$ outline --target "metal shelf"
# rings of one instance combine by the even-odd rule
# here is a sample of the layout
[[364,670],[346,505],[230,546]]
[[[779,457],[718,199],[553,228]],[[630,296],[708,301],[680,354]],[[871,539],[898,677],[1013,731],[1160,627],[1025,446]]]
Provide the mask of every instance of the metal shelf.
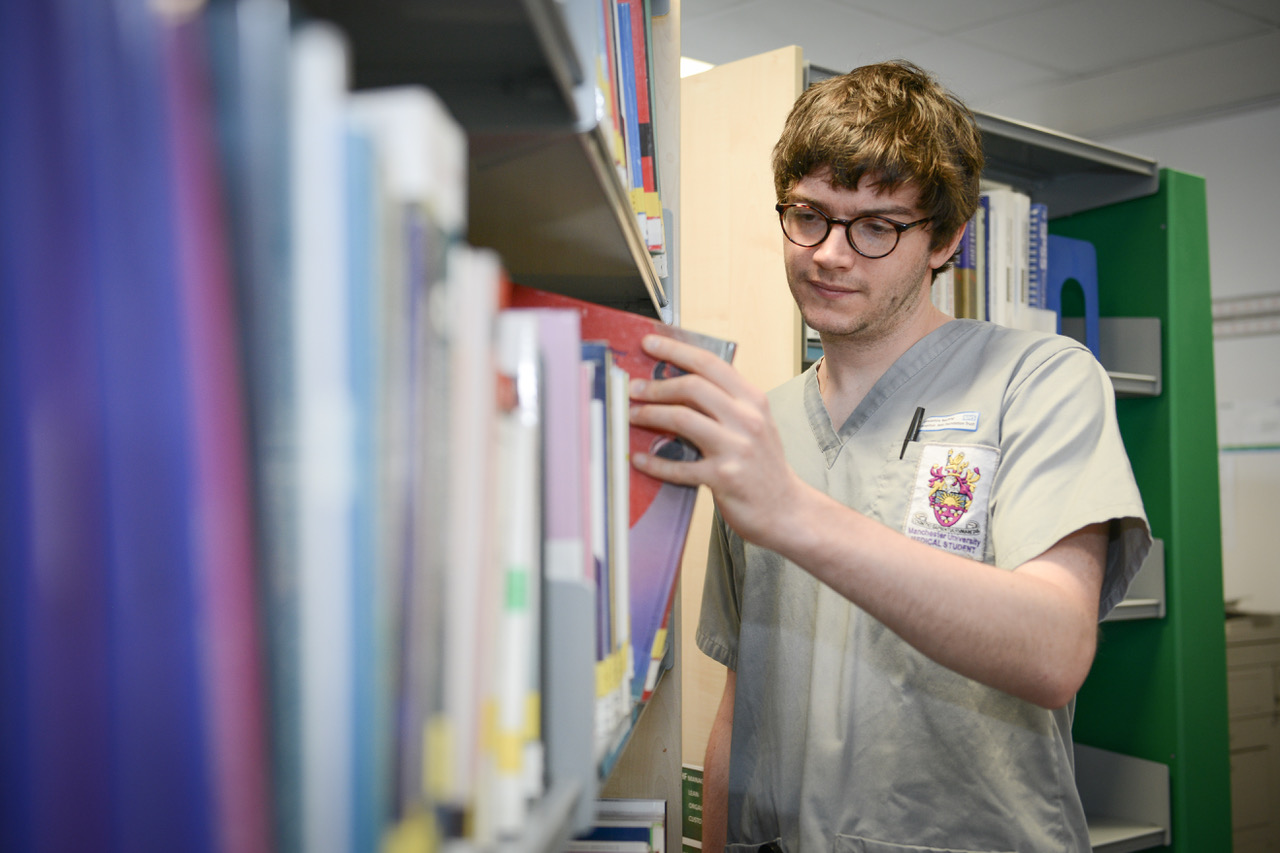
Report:
[[1096,853],[1129,853],[1164,846],[1166,831],[1163,827],[1135,823],[1113,818],[1089,818],[1088,827],[1092,850]]
[[1166,613],[1165,560],[1164,541],[1158,538],[1153,540],[1151,549],[1129,586],[1126,596],[1103,621],[1123,621],[1141,619],[1163,619]]
[[[1106,369],[1117,398],[1160,396],[1163,390],[1162,373],[1162,336],[1160,319],[1153,317],[1099,317],[1099,359]],[[1082,342],[1085,338],[1084,319],[1079,317],[1062,317],[1060,321],[1061,333]]]
[[1123,853],[1170,845],[1171,839],[1169,770],[1168,765],[1077,743],[1075,747],[1076,779],[1087,818],[1092,849],[1101,853]]
[[667,284],[658,274],[630,204],[630,196],[616,172],[597,113],[593,55],[599,5],[591,0],[476,0],[294,0],[304,13],[336,22],[347,34],[352,48],[354,85],[358,88],[420,84],[438,93],[470,139],[469,242],[497,250],[513,280],[672,322]]
[[1154,194],[1158,189],[1158,165],[1154,160],[1122,152],[1082,139],[1002,117],[975,111],[987,161],[983,177],[1010,184],[1029,194],[1033,200],[1047,204],[1050,217],[1054,218]]

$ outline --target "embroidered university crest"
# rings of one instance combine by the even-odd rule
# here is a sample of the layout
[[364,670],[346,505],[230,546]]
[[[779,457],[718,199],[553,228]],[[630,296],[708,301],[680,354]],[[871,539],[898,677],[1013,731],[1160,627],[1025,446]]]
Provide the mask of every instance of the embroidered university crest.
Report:
[[998,468],[1000,456],[998,448],[979,445],[955,445],[925,444],[922,449],[902,530],[909,537],[929,545],[978,560],[984,559],[989,521],[990,483]]
[[965,454],[952,449],[947,452],[946,464],[931,467],[930,474],[928,502],[938,523],[945,527],[952,527],[968,510],[974,499],[973,487],[981,478],[980,470],[976,467],[971,468],[965,459]]

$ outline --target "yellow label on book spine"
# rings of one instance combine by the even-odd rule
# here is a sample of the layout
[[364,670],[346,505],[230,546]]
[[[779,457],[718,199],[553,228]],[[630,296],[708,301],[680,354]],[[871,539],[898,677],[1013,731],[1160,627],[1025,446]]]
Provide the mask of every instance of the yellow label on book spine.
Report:
[[532,741],[540,740],[542,731],[541,716],[541,697],[539,692],[533,691],[526,697],[525,720],[525,739]]
[[494,755],[496,767],[500,773],[515,775],[521,772],[523,765],[523,748],[526,742],[522,731],[499,730],[494,733]]
[[626,666],[626,656],[623,649],[618,649],[605,659],[596,663],[596,676],[597,698],[602,698],[621,687]]
[[596,698],[601,699],[608,695],[611,689],[610,685],[609,668],[609,659],[596,661],[595,669],[596,675]]
[[481,709],[479,733],[480,737],[480,748],[482,753],[492,754],[496,747],[499,725],[498,707],[496,701],[492,697],[485,700],[482,704]]
[[667,633],[667,629],[661,628],[655,634],[654,641],[651,648],[650,658],[661,658],[665,654],[665,650]]
[[660,198],[657,192],[644,192],[644,211],[648,217],[656,219],[661,217],[662,212]]
[[439,849],[440,841],[434,817],[429,811],[410,814],[390,828],[384,835],[380,848],[382,853],[434,853]]
[[423,782],[429,799],[443,799],[448,797],[453,778],[453,766],[452,757],[455,737],[450,719],[444,715],[440,714],[432,717],[423,726]]

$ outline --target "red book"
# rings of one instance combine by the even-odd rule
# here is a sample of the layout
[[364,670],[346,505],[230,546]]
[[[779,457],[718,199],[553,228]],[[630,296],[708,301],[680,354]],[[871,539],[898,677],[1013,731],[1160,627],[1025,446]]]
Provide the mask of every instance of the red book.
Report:
[[[630,486],[630,535],[629,539],[631,636],[634,655],[633,692],[639,699],[644,687],[655,635],[661,627],[671,604],[697,488],[662,482],[632,468]],[[698,345],[731,362],[736,344],[666,324],[653,318],[515,284],[510,295],[512,307],[574,308],[581,316],[581,340],[607,342],[615,360],[632,378],[653,379],[671,375],[676,369],[645,354],[639,344],[645,334],[659,334]],[[630,454],[641,452],[677,459],[696,459],[699,451],[681,438],[632,425],[630,429]]]

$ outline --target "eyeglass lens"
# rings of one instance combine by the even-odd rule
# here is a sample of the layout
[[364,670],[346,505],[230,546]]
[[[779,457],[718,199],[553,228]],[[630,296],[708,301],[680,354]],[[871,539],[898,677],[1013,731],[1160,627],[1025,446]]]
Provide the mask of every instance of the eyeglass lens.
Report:
[[[847,226],[848,239],[855,250],[868,257],[878,257],[888,254],[896,247],[900,233],[889,221],[873,216],[866,216],[855,220]],[[818,209],[807,207],[789,207],[782,212],[782,225],[785,235],[796,244],[807,247],[815,246],[824,241],[834,221]]]

